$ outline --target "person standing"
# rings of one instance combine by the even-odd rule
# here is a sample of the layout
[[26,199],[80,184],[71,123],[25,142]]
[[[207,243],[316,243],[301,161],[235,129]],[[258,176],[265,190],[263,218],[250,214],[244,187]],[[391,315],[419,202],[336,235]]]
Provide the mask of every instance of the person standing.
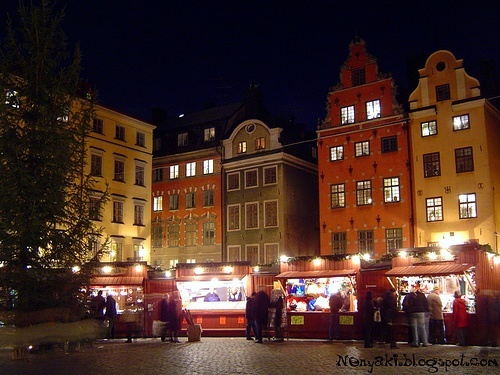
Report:
[[106,301],[104,297],[101,295],[103,294],[102,290],[99,290],[96,296],[92,298],[91,307],[92,305],[92,315],[95,319],[100,320],[102,321],[104,317],[104,310],[106,306]]
[[178,339],[178,332],[181,328],[182,320],[182,302],[179,291],[173,291],[173,298],[170,299],[168,307],[169,323],[171,334],[170,341],[176,343],[180,342]]
[[386,335],[386,342],[390,343],[390,348],[397,348],[395,336],[395,326],[397,314],[397,299],[396,292],[395,288],[391,287],[390,289],[383,294],[381,312],[382,322],[385,329]]
[[340,311],[344,303],[344,302],[339,291],[331,295],[329,299],[330,315],[330,323],[328,335],[328,339],[331,341],[335,339],[336,340],[340,339],[339,311]]
[[108,331],[108,338],[113,339],[115,338],[115,327],[117,315],[116,302],[111,293],[110,292],[107,296],[106,301],[106,308],[105,317],[108,321],[109,322]]
[[412,330],[412,342],[411,346],[416,347],[420,346],[420,342],[425,347],[429,345],[427,336],[428,324],[426,315],[429,313],[429,305],[426,296],[420,291],[420,284],[418,281],[414,286],[415,288],[415,292],[409,294],[411,308],[410,313],[410,322]]
[[367,291],[362,306],[362,321],[363,325],[364,347],[367,348],[373,348],[372,332],[374,321],[375,306],[373,300],[373,291]]
[[251,296],[248,296],[246,302],[245,317],[247,322],[246,329],[246,339],[248,340],[252,340],[251,333],[252,331],[255,336],[257,336],[257,330],[255,318],[255,307],[254,307],[256,292],[252,292]]
[[167,294],[166,293],[160,303],[160,315],[159,319],[163,324],[161,328],[161,341],[164,342],[166,341],[166,335],[168,327],[167,328],[169,317],[169,295]]
[[452,317],[453,324],[455,324],[458,342],[458,346],[466,346],[466,332],[468,325],[468,318],[466,306],[465,301],[462,297],[460,292],[458,290],[454,292],[453,312]]
[[[432,344],[437,343],[442,344],[446,343],[445,334],[445,330],[443,313],[442,308],[442,303],[441,299],[439,295],[440,288],[436,285],[431,292],[427,297],[429,305],[430,314],[429,325],[429,342]],[[438,330],[439,336],[439,341],[436,337],[436,329]]]
[[255,316],[257,328],[256,339],[255,343],[263,343],[263,332],[264,326],[267,326],[268,320],[268,311],[270,303],[270,299],[266,292],[261,289],[256,293],[255,300]]

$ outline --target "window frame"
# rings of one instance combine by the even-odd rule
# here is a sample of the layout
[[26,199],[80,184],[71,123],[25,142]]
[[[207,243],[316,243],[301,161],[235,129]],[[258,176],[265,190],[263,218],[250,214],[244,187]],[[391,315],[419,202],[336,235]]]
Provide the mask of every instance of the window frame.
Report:
[[330,147],[330,154],[329,152],[330,160],[331,162],[336,161],[344,160],[344,146],[342,145],[337,145],[339,146],[334,146]]
[[241,206],[242,205],[238,204],[227,205],[227,225],[228,231],[240,231],[241,229]]
[[331,184],[330,187],[330,208],[334,209],[339,208],[345,208],[346,204],[346,198],[345,183],[341,183],[337,184]]
[[[263,186],[274,185],[278,184],[278,175],[277,166],[270,166],[268,167],[263,167]],[[268,175],[268,172],[271,173],[271,176]]]
[[262,203],[264,203],[264,228],[274,228],[279,226],[279,219],[278,200],[274,199],[276,200],[266,200]]
[[[443,200],[442,196],[435,196],[437,197],[432,197],[426,198],[425,204],[426,210],[426,222],[430,222],[443,221],[444,219],[443,204]],[[431,219],[431,215],[434,215],[434,219]]]
[[354,143],[355,155],[356,159],[358,157],[370,156],[370,141],[368,140],[364,140],[366,141],[362,141],[356,142]]
[[438,102],[447,100],[451,99],[450,86],[448,83],[447,84],[437,85],[435,86],[436,100]]
[[[455,161],[456,173],[461,173],[470,172],[474,171],[473,147],[471,146],[466,147],[458,148],[454,150],[455,157]],[[463,155],[458,155],[461,153]],[[467,154],[465,153],[470,152]]]
[[139,186],[145,186],[145,180],[146,182],[145,175],[146,171],[145,164],[141,162],[136,161],[134,173],[134,185]]
[[430,121],[421,122],[420,126],[421,130],[421,137],[428,137],[439,134],[438,133],[438,127],[437,120],[428,120]]
[[207,160],[203,160],[203,175],[213,174],[214,172],[214,159],[205,159]]
[[332,254],[335,255],[346,254],[347,252],[347,232],[333,232],[331,237],[332,241],[331,240],[332,248]]
[[371,256],[374,252],[374,241],[375,239],[373,230],[359,230],[358,233],[358,252],[362,254],[371,254]]
[[459,219],[473,219],[478,217],[477,210],[477,198],[476,193],[464,193],[459,195],[458,199]]
[[145,147],[145,139],[146,137],[144,132],[141,132],[137,131],[136,134],[136,145],[141,147]]
[[247,142],[245,141],[239,141],[237,145],[237,154],[245,154],[247,151]]
[[179,165],[177,164],[175,165],[173,165],[169,166],[169,178],[170,180],[179,179]]
[[359,180],[361,181],[356,181],[356,205],[359,206],[365,206],[370,205],[373,203],[372,194],[372,184],[371,180]]
[[113,180],[123,182],[125,181],[125,161],[121,158],[115,158],[114,161],[114,169]]
[[153,212],[161,212],[163,209],[163,196],[161,195],[157,195],[159,196],[153,196]]
[[98,177],[102,177],[103,160],[103,156],[101,154],[93,153],[91,155],[91,169],[90,174],[93,176]]
[[115,139],[122,141],[125,141],[125,135],[126,133],[125,126],[116,124],[115,127]]
[[350,106],[341,107],[340,110],[340,115],[341,125],[345,125],[355,123],[355,106],[353,105],[348,105]]
[[[240,177],[240,172],[236,172],[232,173],[228,173],[227,176],[227,188],[226,186],[227,191],[235,191],[240,190],[240,182],[241,184]],[[231,184],[234,182],[236,182],[235,186]]]
[[124,222],[124,201],[122,200],[113,200],[113,209],[112,216],[113,214],[112,221],[114,223],[118,223],[123,224]]
[[398,140],[396,135],[390,135],[392,136],[382,137],[381,140],[381,153],[385,153],[396,152],[398,151]]
[[353,87],[358,86],[365,84],[366,84],[366,70],[364,66],[360,67],[351,69],[351,83]]
[[104,124],[104,123],[103,119],[95,117],[96,118],[93,118],[92,132],[99,134],[103,134]]
[[144,226],[145,224],[144,217],[145,219],[145,204],[143,203],[134,203],[134,221],[133,225],[138,226]]
[[255,169],[244,170],[245,188],[246,189],[251,189],[256,188],[259,186],[258,175],[258,171],[259,170]]
[[386,253],[390,253],[398,249],[403,247],[403,233],[402,228],[386,228],[385,233],[386,249]]
[[254,146],[256,151],[258,150],[262,150],[266,149],[266,138],[264,137],[258,137],[254,139]]
[[208,127],[204,129],[204,142],[207,142],[215,140],[215,127]]
[[195,177],[196,175],[196,162],[187,162],[186,165],[186,177]]
[[188,132],[187,134],[187,132],[177,133],[177,146],[179,147],[183,147],[188,146],[189,142]]
[[214,195],[215,197],[214,191],[213,189],[203,190],[203,207],[210,207],[214,206]]
[[[434,177],[441,176],[440,159],[440,153],[438,152],[435,152],[431,153],[423,154],[422,160],[423,164],[424,179],[425,178],[429,178]],[[437,170],[436,168],[437,165]]]
[[400,188],[401,190],[400,182],[400,178],[397,176],[391,177],[383,178],[383,187],[384,203],[395,203],[401,201]]
[[379,118],[381,118],[381,103],[380,99],[374,99],[376,100],[366,101],[365,106],[366,120],[371,120]]
[[169,210],[178,210],[179,208],[179,194],[169,194]]
[[187,192],[185,195],[185,205],[186,209],[191,209],[196,207],[196,192],[190,191],[192,192]]
[[259,202],[255,201],[253,202],[245,202],[245,230],[250,230],[259,229],[259,219],[260,215],[259,208]]
[[464,115],[453,116],[452,121],[453,127],[453,131],[460,131],[470,129],[470,119],[469,114],[462,114]]

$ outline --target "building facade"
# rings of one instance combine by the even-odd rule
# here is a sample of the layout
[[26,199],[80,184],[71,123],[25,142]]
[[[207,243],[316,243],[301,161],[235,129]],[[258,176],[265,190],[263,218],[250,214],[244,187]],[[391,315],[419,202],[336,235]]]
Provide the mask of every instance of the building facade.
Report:
[[109,253],[99,260],[106,262],[125,262],[150,261],[151,203],[152,137],[154,126],[101,106],[96,106],[96,112],[93,121],[93,128],[87,138],[88,166],[90,173],[96,180],[94,196],[95,202],[107,191],[109,199],[101,210],[90,211],[97,226],[104,228],[100,238],[96,238],[96,244],[107,239]]
[[411,182],[408,127],[402,108],[396,101],[396,87],[390,75],[379,73],[376,59],[367,51],[365,42],[357,36],[349,46],[349,56],[340,70],[340,82],[330,89],[327,98],[327,117],[319,124],[317,133],[318,145],[320,247],[321,255],[334,255],[357,254],[368,255],[377,259],[398,248],[412,246]]
[[500,139],[500,112],[482,96],[478,80],[468,75],[464,68],[462,60],[456,59],[452,53],[442,50],[434,53],[428,58],[424,68],[419,70],[420,77],[418,86],[409,97],[414,189],[415,233],[416,247],[438,246],[447,248],[451,245],[473,242],[490,245],[493,250],[498,253],[498,232],[500,228],[500,171],[498,167],[500,160],[500,149],[497,144]]

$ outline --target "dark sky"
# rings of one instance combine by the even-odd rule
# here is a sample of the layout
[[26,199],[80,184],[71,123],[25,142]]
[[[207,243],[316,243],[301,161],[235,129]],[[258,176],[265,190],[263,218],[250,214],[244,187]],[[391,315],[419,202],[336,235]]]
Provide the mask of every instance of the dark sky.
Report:
[[[83,76],[99,89],[100,104],[150,122],[152,107],[163,107],[172,115],[199,110],[208,103],[223,104],[241,100],[244,90],[252,83],[258,83],[263,90],[265,103],[272,113],[290,115],[314,129],[318,118],[324,118],[326,97],[330,87],[338,83],[340,67],[347,57],[349,44],[356,34],[366,41],[369,52],[378,59],[381,73],[392,73],[401,91],[408,91],[406,61],[421,56],[425,58],[437,50],[446,49],[463,60],[468,73],[478,79],[480,61],[493,59],[500,70],[499,43],[500,39],[499,14],[493,1],[389,0],[385,1],[343,0],[316,1],[210,0],[104,0],[60,1],[55,6],[67,5],[63,28],[73,45],[78,41],[83,52]],[[6,11],[15,15],[17,0],[1,0],[0,19],[3,25]],[[5,34],[2,26],[0,35]]]

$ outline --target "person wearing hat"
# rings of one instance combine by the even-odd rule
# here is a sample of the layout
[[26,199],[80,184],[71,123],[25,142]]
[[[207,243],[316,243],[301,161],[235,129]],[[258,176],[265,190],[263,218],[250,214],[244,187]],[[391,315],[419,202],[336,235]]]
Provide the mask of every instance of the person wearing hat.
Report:
[[[439,286],[436,285],[427,297],[428,302],[430,311],[429,330],[429,343],[433,344],[437,343],[442,344],[446,343],[445,333],[445,329],[443,313],[442,308],[442,303],[441,299],[439,295],[440,290]],[[436,337],[436,329],[438,332],[438,337]]]

